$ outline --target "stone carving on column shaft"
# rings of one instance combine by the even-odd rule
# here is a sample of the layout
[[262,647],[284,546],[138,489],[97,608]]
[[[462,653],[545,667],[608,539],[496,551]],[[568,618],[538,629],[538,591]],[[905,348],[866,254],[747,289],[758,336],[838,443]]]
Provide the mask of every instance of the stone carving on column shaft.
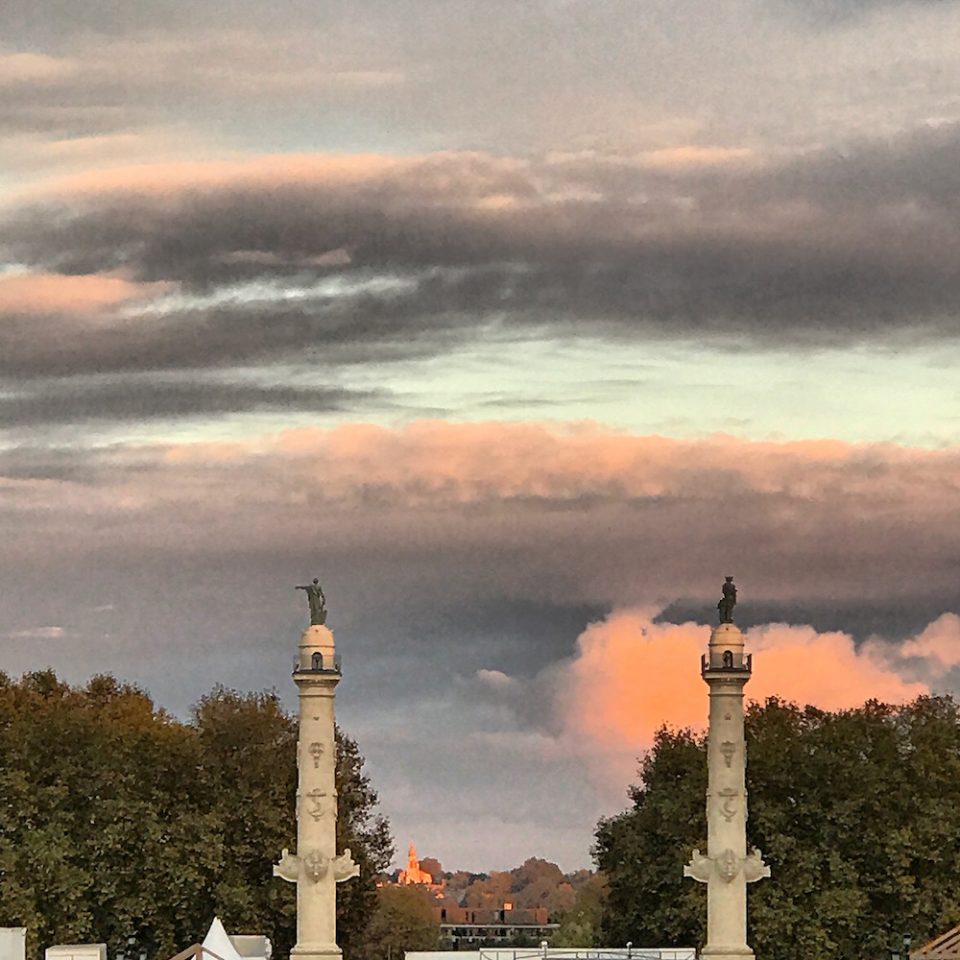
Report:
[[751,883],[765,878],[769,878],[771,874],[770,867],[763,862],[761,851],[757,848],[752,848],[749,854],[743,858],[737,857],[733,851],[728,849],[715,858],[703,855],[698,848],[693,851],[691,862],[683,867],[683,876],[705,884],[709,881],[714,873],[727,883],[731,882],[742,869],[745,881]]
[[759,848],[752,848],[751,851],[743,861],[743,869],[745,878],[748,883],[752,883],[762,879],[771,878],[771,868],[763,862],[762,854]]
[[315,883],[323,879],[332,867],[335,882],[339,883],[360,875],[359,866],[353,861],[351,850],[347,847],[342,854],[331,859],[316,850],[310,851],[303,857],[292,854],[285,848],[279,863],[273,867],[273,875],[289,882],[298,882],[302,876]]
[[725,788],[718,791],[718,796],[724,798],[721,808],[721,813],[724,817],[726,821],[730,822],[736,816],[738,809],[739,792],[733,788]]
[[308,811],[311,817],[315,820],[320,821],[330,811],[335,820],[337,818],[336,799],[336,792],[333,793],[334,803],[332,810],[329,811],[324,807],[323,800],[330,795],[316,788],[305,795],[310,800],[312,804]]

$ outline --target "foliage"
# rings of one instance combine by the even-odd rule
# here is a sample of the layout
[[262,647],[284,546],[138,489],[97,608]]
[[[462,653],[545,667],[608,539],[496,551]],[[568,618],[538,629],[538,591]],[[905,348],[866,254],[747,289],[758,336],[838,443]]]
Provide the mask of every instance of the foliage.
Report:
[[[749,758],[750,843],[761,848],[774,877],[750,888],[751,946],[767,960],[799,960],[810,957],[869,958],[886,956],[905,932],[922,942],[960,920],[960,806],[960,707],[950,698],[923,697],[899,708],[872,702],[857,709],[831,713],[772,700],[747,708],[746,724]],[[640,784],[631,789],[632,809],[598,824],[595,854],[610,883],[603,938],[610,943],[702,944],[705,912],[703,887],[680,877],[693,847],[704,849],[705,742],[690,731],[661,730],[640,769]]]
[[[54,943],[106,941],[113,954],[133,936],[150,956],[168,956],[200,938],[216,913],[232,931],[266,933],[279,953],[286,953],[295,941],[295,890],[271,875],[282,847],[295,848],[296,724],[272,694],[240,694],[219,688],[199,702],[190,723],[181,723],[156,707],[142,690],[109,677],[96,677],[83,689],[69,687],[46,670],[14,682],[0,673],[0,925],[26,925],[31,955]],[[387,823],[375,813],[377,798],[364,774],[356,743],[338,732],[337,786],[341,805],[337,842],[349,846],[367,873],[343,886],[338,915],[347,957],[358,956],[358,945],[376,906],[374,876],[390,862],[393,850]]]
[[403,960],[404,951],[435,950],[439,947],[440,932],[439,921],[428,898],[420,888],[385,885],[378,890],[376,896],[377,906],[365,938],[362,955],[363,960]]
[[601,946],[601,929],[607,894],[606,877],[601,873],[587,875],[576,889],[576,898],[572,907],[560,916],[560,926],[550,939],[551,946],[555,948],[583,948]]
[[504,902],[511,902],[515,909],[527,909],[535,907],[546,907],[552,918],[574,906],[575,892],[570,876],[565,876],[556,864],[539,858],[529,858],[521,865],[509,871],[495,872],[474,878],[465,888],[462,898],[463,906],[499,910]]

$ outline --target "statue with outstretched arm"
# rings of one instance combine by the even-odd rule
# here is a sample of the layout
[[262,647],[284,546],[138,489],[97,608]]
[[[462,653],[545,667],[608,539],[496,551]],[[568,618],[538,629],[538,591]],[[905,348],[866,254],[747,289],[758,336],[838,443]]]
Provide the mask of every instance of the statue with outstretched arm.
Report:
[[295,588],[298,590],[305,590],[310,608],[311,621],[311,625],[324,625],[325,623],[327,614],[325,596],[317,578],[313,578],[312,584],[306,585],[300,585]]

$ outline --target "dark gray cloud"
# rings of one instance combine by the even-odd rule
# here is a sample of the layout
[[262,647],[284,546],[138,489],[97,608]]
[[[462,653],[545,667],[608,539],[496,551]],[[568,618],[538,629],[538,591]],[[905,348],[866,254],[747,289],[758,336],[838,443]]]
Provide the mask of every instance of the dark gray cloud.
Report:
[[382,405],[387,399],[383,393],[357,391],[336,387],[298,387],[229,382],[166,380],[149,377],[121,378],[92,377],[38,382],[16,387],[0,398],[0,421],[7,430],[55,425],[82,424],[99,421],[147,423],[156,419],[168,421],[183,418],[207,418],[226,414],[279,411],[286,412],[334,412],[346,409],[357,411],[374,398]]
[[196,368],[309,354],[333,363],[425,355],[490,330],[527,334],[696,339],[715,343],[732,336],[740,344],[825,346],[958,336],[960,325],[954,307],[960,293],[960,166],[960,125],[920,129],[889,142],[863,141],[778,162],[673,167],[597,155],[518,163],[477,155],[451,155],[373,167],[347,179],[318,165],[301,177],[225,173],[206,186],[159,182],[58,198],[14,211],[6,218],[3,245],[7,258],[35,269],[76,275],[122,269],[141,281],[176,283],[181,295],[149,309],[130,306],[138,322],[78,323],[75,337],[62,338],[63,318],[0,317],[0,372],[13,377],[88,371]]
[[919,6],[946,6],[955,4],[955,0],[779,0],[780,3],[804,20],[825,24],[841,24],[853,19],[865,16],[872,12],[888,8]]

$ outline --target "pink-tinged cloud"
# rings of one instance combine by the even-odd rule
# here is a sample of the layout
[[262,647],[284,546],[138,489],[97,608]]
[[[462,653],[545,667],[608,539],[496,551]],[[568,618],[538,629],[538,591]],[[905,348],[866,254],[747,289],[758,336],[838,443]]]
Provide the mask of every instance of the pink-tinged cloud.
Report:
[[[550,671],[548,681],[554,692],[553,706],[559,720],[562,740],[592,761],[599,775],[614,790],[621,790],[635,772],[636,757],[651,745],[655,730],[664,724],[676,728],[705,728],[708,692],[700,676],[700,655],[705,651],[711,628],[693,623],[674,625],[653,622],[653,610],[618,611],[603,621],[589,626],[578,639],[576,656],[566,664]],[[898,704],[930,691],[926,684],[902,678],[894,661],[886,660],[871,644],[858,650],[850,636],[839,632],[819,633],[810,627],[769,624],[746,632],[747,649],[754,654],[754,675],[746,689],[747,699],[762,701],[771,696],[832,711],[854,707],[871,698]]]
[[922,633],[902,646],[901,653],[903,657],[916,657],[931,661],[938,666],[945,669],[960,666],[960,617],[952,613],[946,613],[927,626]]
[[[688,440],[617,433],[590,422],[560,426],[526,423],[420,421],[397,430],[369,424],[346,425],[327,431],[310,428],[290,431],[249,444],[248,453],[276,455],[279,460],[309,468],[311,464],[323,470],[325,491],[331,496],[347,496],[374,485],[408,504],[423,499],[458,502],[537,497],[563,499],[586,497],[696,497],[720,502],[739,491],[806,501],[839,495],[853,510],[879,499],[903,497],[925,480],[933,493],[960,494],[960,450],[920,450],[888,444],[854,444],[831,440],[783,442],[746,441],[722,435]],[[198,462],[219,457],[218,444],[192,444],[168,448],[168,458]],[[938,507],[940,496],[915,502],[915,510]]]
[[168,285],[159,283],[146,284],[136,283],[116,276],[94,275],[68,275],[49,273],[12,273],[0,276],[0,315],[88,314],[158,294],[168,289]]
[[524,161],[465,152],[411,156],[396,156],[385,154],[283,154],[197,162],[188,161],[112,167],[55,177],[27,187],[8,198],[15,204],[27,201],[55,200],[75,208],[88,202],[111,197],[134,197],[146,207],[175,208],[201,195],[233,197],[240,191],[275,191],[285,195],[290,189],[349,191],[349,195],[388,208],[405,206],[415,198],[433,204],[477,201],[492,196],[536,193]]
[[588,425],[421,422],[396,430],[365,424],[291,431],[257,439],[103,451],[98,484],[57,482],[56,494],[29,480],[5,509],[15,512],[30,500],[51,497],[41,521],[63,550],[92,551],[116,534],[115,518],[134,541],[170,549],[307,549],[320,538],[331,549],[417,556],[448,583],[459,568],[474,592],[480,587],[554,601],[631,606],[713,594],[718,573],[736,572],[747,602],[821,599],[825,602],[887,603],[923,582],[925,596],[950,595],[959,535],[953,520],[960,495],[960,452],[834,442],[787,443],[753,442],[724,437],[684,440],[616,433]]
[[32,52],[19,52],[15,53],[0,53],[0,88],[31,84],[45,84],[66,79],[76,72],[78,65],[76,61]]

